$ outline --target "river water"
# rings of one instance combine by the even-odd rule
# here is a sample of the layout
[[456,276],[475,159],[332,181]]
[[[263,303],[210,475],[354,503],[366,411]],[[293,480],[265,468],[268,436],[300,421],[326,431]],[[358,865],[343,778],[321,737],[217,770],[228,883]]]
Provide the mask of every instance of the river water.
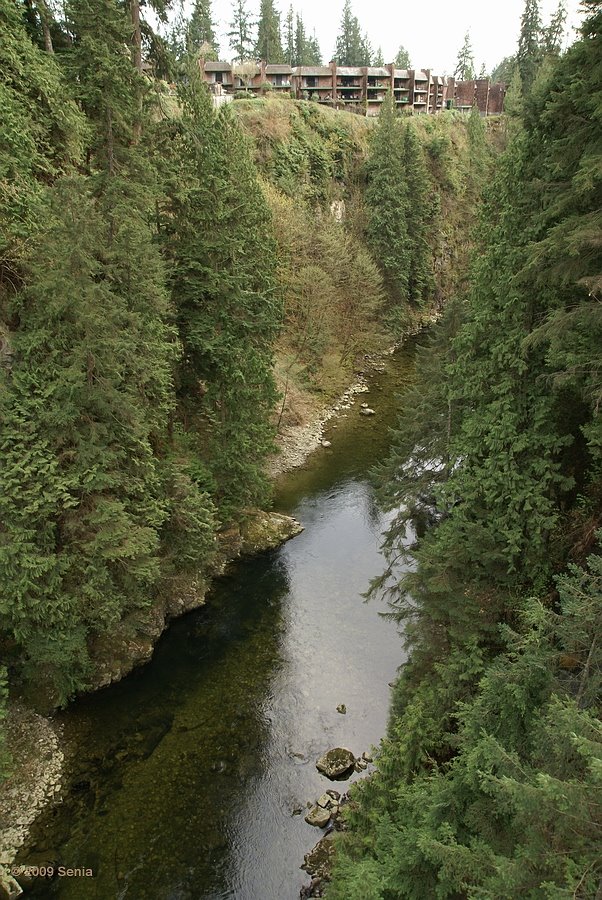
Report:
[[[63,803],[39,822],[26,862],[92,869],[95,877],[74,876],[36,883],[31,895],[78,900],[218,900],[296,900],[307,877],[298,867],[321,834],[303,819],[307,804],[333,785],[316,771],[315,760],[331,746],[348,746],[357,756],[378,742],[386,727],[389,687],[404,656],[395,622],[381,616],[384,603],[363,601],[362,594],[384,565],[379,553],[380,536],[388,521],[376,507],[366,472],[387,451],[389,425],[395,421],[395,391],[413,376],[412,346],[386,359],[386,371],[371,377],[369,393],[359,395],[353,407],[327,431],[333,447],[316,451],[304,468],[281,478],[274,508],[299,518],[305,531],[276,551],[241,563],[217,583],[206,606],[174,623],[160,641],[151,663],[120,683],[74,704],[62,717],[68,749],[68,791]],[[367,400],[377,413],[373,418],[359,415],[360,402]],[[336,712],[338,704],[346,704],[347,714]]]

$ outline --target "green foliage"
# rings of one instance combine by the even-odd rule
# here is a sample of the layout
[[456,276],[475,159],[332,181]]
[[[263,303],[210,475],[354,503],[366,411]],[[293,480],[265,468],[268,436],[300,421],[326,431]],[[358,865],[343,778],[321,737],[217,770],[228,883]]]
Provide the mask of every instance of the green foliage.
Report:
[[230,23],[228,35],[231,49],[235,55],[236,59],[242,62],[252,58],[254,49],[253,30],[254,28],[251,15],[248,10],[245,0],[233,0],[233,17]]
[[341,17],[340,28],[336,41],[334,58],[339,66],[362,66],[371,64],[368,55],[370,51],[368,42],[362,35],[361,28],[357,17],[353,15],[350,0],[345,0]]
[[171,272],[170,278],[184,354],[180,375],[180,398],[197,408],[200,381],[208,384],[200,411],[208,428],[208,463],[217,485],[217,497],[222,513],[227,519],[235,510],[263,499],[267,488],[261,465],[272,444],[268,416],[276,397],[271,372],[271,347],[280,323],[280,305],[276,290],[270,216],[254,171],[246,140],[228,111],[216,117],[212,112],[210,96],[194,71],[187,86],[182,88],[183,115],[176,139],[179,170],[175,176],[177,187],[166,213],[164,231]]
[[470,37],[470,33],[467,31],[464,38],[464,42],[458,53],[457,63],[454,72],[454,76],[458,81],[463,81],[471,80],[475,78],[475,68],[474,57]]
[[432,256],[427,240],[428,230],[432,223],[433,201],[421,144],[412,125],[403,127],[396,114],[393,96],[389,93],[382,106],[378,127],[373,136],[372,149],[368,162],[368,184],[366,192],[366,201],[369,212],[367,231],[369,244],[381,268],[390,304],[389,321],[394,331],[402,327],[407,317],[409,304],[422,304],[433,293]]
[[525,0],[525,5],[522,16],[516,60],[524,92],[528,94],[532,88],[541,59],[542,54],[541,50],[542,28],[538,0]]
[[396,67],[403,69],[407,69],[411,68],[411,62],[410,58],[409,53],[404,46],[400,46],[398,51],[394,60]]
[[259,17],[257,29],[257,39],[255,47],[255,57],[276,64],[283,63],[285,58],[280,35],[280,14],[276,11],[273,0],[261,0]]
[[217,60],[218,47],[218,43],[215,32],[215,24],[212,17],[212,13],[211,0],[195,0],[194,5],[186,33],[188,47],[197,53],[204,44],[209,44],[213,50],[213,56]]
[[[412,653],[394,688],[390,726],[379,752],[377,774],[354,790],[347,815],[349,830],[339,842],[334,879],[326,894],[330,899],[365,895],[381,898],[464,897],[468,898],[593,897],[599,893],[602,735],[600,716],[602,557],[592,552],[583,566],[567,560],[567,550],[582,560],[585,549],[599,546],[600,497],[599,352],[601,334],[597,299],[600,275],[600,126],[591,114],[599,94],[601,10],[596,2],[579,41],[548,75],[540,70],[486,197],[467,301],[450,308],[418,358],[417,383],[402,398],[402,412],[392,454],[379,470],[381,500],[397,512],[384,544],[390,567],[376,587],[389,588],[393,614],[405,623],[404,637]],[[469,127],[471,167],[482,163],[482,125],[475,116]]]

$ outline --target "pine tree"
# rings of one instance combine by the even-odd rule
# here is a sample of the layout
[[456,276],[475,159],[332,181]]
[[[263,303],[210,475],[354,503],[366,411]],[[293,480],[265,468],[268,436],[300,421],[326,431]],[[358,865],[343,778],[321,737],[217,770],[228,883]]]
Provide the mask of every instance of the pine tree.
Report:
[[412,125],[408,123],[404,131],[404,165],[408,202],[406,221],[410,259],[408,271],[408,301],[423,305],[434,293],[434,281],[431,250],[428,241],[429,230],[433,228],[433,199],[430,194],[430,186],[421,143]]
[[258,20],[257,40],[255,48],[255,57],[276,64],[284,62],[284,54],[280,34],[280,16],[274,6],[274,0],[261,0],[259,22]]
[[542,25],[540,16],[538,0],[525,0],[525,5],[521,20],[521,24],[517,54],[517,62],[523,90],[526,96],[531,90],[541,58]]
[[402,45],[400,47],[395,58],[395,66],[401,69],[407,69],[411,68],[411,63],[409,53]]
[[367,33],[365,33],[361,40],[361,66],[369,66],[373,65],[373,50]]
[[381,67],[385,65],[382,49],[379,45],[373,60],[373,65],[377,67]]
[[322,54],[315,30],[310,37],[306,39],[305,56],[305,65],[322,65],[323,60],[322,58]]
[[[230,115],[214,117],[208,92],[193,69],[187,86],[182,86],[183,117],[177,146],[182,168],[176,182],[187,187],[174,193],[165,221],[166,250],[171,266],[171,284],[184,351],[180,377],[180,396],[194,414],[199,429],[209,437],[205,457],[213,477],[221,515],[227,519],[237,510],[260,500],[267,490],[261,462],[271,446],[269,415],[276,397],[271,372],[271,346],[280,321],[280,307],[275,290],[273,249],[269,216],[254,171],[247,144]],[[208,384],[199,412],[198,407],[198,381]]]
[[470,37],[470,33],[467,31],[464,38],[464,42],[458,54],[456,66],[454,73],[454,77],[460,81],[468,81],[475,78],[475,70],[474,57]]
[[362,37],[359,22],[352,12],[350,0],[345,0],[341,20],[339,33],[337,37],[335,51],[335,60],[339,66],[360,66],[364,57],[365,49],[362,45]]
[[218,43],[215,32],[215,24],[212,18],[212,9],[211,0],[195,0],[192,14],[187,29],[187,46],[193,51],[197,53],[203,44],[209,44],[213,50],[213,54],[217,60]]
[[366,191],[366,201],[368,212],[367,238],[375,258],[379,262],[390,304],[390,316],[392,327],[400,327],[404,317],[404,309],[408,299],[411,254],[408,238],[407,218],[409,201],[407,184],[404,173],[404,137],[397,117],[393,96],[389,91],[382,106],[377,129],[374,133],[368,165],[368,185]]
[[253,57],[255,43],[253,37],[254,24],[246,4],[246,0],[234,0],[233,5],[233,16],[228,34],[231,49],[234,53],[237,60],[243,62]]
[[566,30],[567,13],[565,0],[560,0],[558,7],[552,17],[548,26],[543,29],[543,46],[545,54],[550,55],[558,56],[562,49],[562,44]]
[[298,66],[295,50],[295,16],[292,4],[288,10],[284,25],[283,34],[283,43],[285,59],[286,63],[291,66]]
[[294,42],[295,52],[295,65],[299,66],[308,65],[307,54],[307,41],[304,23],[302,18],[298,13],[296,18]]

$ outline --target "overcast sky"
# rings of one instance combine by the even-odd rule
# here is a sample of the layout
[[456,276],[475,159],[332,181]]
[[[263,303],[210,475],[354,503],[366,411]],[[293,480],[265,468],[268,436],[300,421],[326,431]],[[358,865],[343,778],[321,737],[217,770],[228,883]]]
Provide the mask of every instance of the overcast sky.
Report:
[[[466,29],[470,30],[477,72],[483,62],[489,71],[504,57],[515,51],[524,0],[433,0],[352,0],[352,8],[363,30],[367,31],[374,49],[381,47],[386,62],[392,61],[401,43],[407,48],[414,68],[430,68],[437,74],[452,74]],[[332,58],[344,0],[296,0],[292,5],[296,12],[301,13],[309,32],[315,28],[325,62]],[[232,15],[232,0],[213,0],[213,15],[218,24],[218,34],[221,40],[222,58],[230,59],[231,55],[226,34]],[[574,37],[573,28],[581,21],[578,0],[568,0],[570,43]],[[558,4],[558,0],[540,0],[542,15],[546,22]],[[291,0],[276,0],[283,21]],[[259,10],[259,0],[247,0],[248,9],[257,15]],[[185,0],[185,8],[191,8],[190,0]]]

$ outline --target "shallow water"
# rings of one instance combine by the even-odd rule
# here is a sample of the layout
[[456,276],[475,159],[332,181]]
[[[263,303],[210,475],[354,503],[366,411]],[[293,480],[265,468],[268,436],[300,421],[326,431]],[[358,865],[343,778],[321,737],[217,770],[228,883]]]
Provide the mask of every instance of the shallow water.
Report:
[[[62,717],[71,754],[68,766],[70,789],[66,801],[40,823],[27,861],[93,869],[94,877],[64,877],[35,885],[37,896],[141,900],[232,898],[239,900],[295,900],[308,877],[298,868],[321,832],[305,823],[301,811],[331,785],[315,768],[315,759],[332,746],[348,746],[357,756],[377,743],[386,726],[389,686],[403,657],[395,623],[379,615],[385,605],[360,596],[383,565],[378,549],[386,519],[376,507],[366,471],[387,451],[388,427],[395,419],[394,391],[412,376],[412,347],[388,359],[386,372],[372,377],[369,394],[359,395],[353,408],[327,432],[333,447],[316,451],[306,467],[280,479],[275,509],[293,514],[305,525],[305,532],[276,551],[241,563],[217,583],[207,606],[176,621],[160,641],[152,662],[119,684],[78,702]],[[368,401],[378,414],[369,418],[358,415],[362,401]],[[346,716],[335,710],[344,702]]]

